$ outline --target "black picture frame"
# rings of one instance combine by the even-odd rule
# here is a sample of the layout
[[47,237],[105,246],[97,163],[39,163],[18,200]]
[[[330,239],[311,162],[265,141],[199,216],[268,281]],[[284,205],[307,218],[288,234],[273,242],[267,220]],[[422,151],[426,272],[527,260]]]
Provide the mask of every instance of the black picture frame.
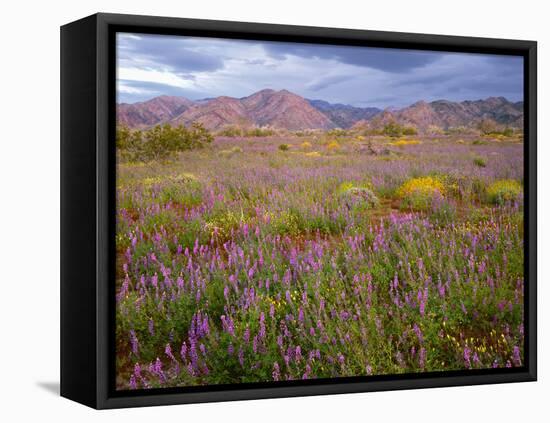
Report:
[[[61,28],[61,396],[98,409],[344,393],[532,381],[537,379],[536,275],[537,245],[536,155],[537,135],[537,44],[533,41],[525,41],[327,28],[126,15],[99,13],[68,24]],[[115,59],[114,36],[117,31],[230,38],[401,48],[411,49],[522,55],[524,59],[525,140],[524,145],[525,179],[525,362],[523,367],[515,369],[497,369],[333,379],[327,380],[144,390],[136,391],[114,391],[114,209],[115,153],[114,149],[115,113]]]

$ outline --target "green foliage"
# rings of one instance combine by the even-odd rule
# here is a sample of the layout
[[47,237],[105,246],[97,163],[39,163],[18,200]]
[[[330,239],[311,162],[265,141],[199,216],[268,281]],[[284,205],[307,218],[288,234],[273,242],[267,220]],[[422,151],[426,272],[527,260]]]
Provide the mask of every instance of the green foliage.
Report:
[[355,185],[353,182],[344,182],[339,186],[338,191],[340,196],[343,200],[348,208],[356,210],[375,208],[379,206],[380,202],[370,185],[366,186]]
[[175,127],[168,125],[159,125],[147,130],[131,130],[125,127],[121,127],[117,128],[116,137],[116,144],[121,153],[121,156],[131,162],[149,162],[157,160],[165,160],[173,157],[175,153],[186,150],[201,148],[212,142],[213,138],[211,134],[199,123],[195,123],[189,128],[182,126]]
[[401,125],[396,122],[390,122],[383,127],[382,133],[387,136],[394,137],[408,136],[417,134],[417,131],[415,127]]
[[478,166],[479,167],[485,167],[487,166],[487,162],[485,158],[481,157],[475,157],[473,160],[474,165]]
[[477,139],[472,142],[472,145],[486,145],[488,144],[487,141],[482,140],[478,139]]
[[344,137],[348,135],[348,131],[347,131],[344,129],[339,128],[335,128],[328,131],[327,134],[330,137]]
[[268,137],[276,135],[276,131],[270,128],[255,127],[250,129],[245,129],[238,126],[228,126],[218,132],[218,135],[228,137]]
[[522,193],[522,186],[517,181],[513,180],[498,180],[490,185],[487,189],[487,197],[489,202],[493,204],[501,205],[505,204],[509,202],[516,201]]
[[290,147],[288,144],[284,143],[278,146],[278,149],[281,151],[288,151]]

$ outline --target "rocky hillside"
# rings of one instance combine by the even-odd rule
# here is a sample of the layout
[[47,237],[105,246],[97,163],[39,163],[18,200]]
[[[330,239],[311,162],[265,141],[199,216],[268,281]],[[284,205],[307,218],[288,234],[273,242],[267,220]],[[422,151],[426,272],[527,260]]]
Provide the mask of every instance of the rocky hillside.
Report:
[[500,125],[520,128],[523,124],[523,102],[511,102],[502,97],[491,97],[483,100],[456,102],[441,100],[431,102],[419,101],[405,108],[391,111],[387,110],[371,119],[370,126],[375,128],[380,127],[392,121],[405,125],[412,126],[423,132],[431,127],[446,129],[454,127],[474,127],[483,120],[491,120]]
[[391,122],[414,127],[421,131],[434,127],[445,129],[453,127],[474,127],[483,120],[490,120],[503,126],[519,127],[523,126],[523,102],[511,102],[502,97],[491,97],[483,100],[456,102],[441,100],[431,102],[419,101],[405,108],[380,110],[376,108],[362,108],[340,104],[332,104],[322,100],[308,100],[286,90],[277,91],[266,89],[242,98],[236,98],[224,96],[194,101],[181,97],[160,96],[144,102],[129,104],[118,104],[117,109],[117,122],[132,128],[146,128],[157,124],[168,123],[174,125],[189,125],[194,122],[201,122],[208,130],[219,130],[227,126],[253,127],[262,127],[266,126],[291,130],[345,128],[379,128]]
[[375,107],[361,108],[343,104],[334,104],[321,100],[308,100],[311,105],[323,113],[338,127],[346,129],[352,126],[360,120],[368,120],[381,112],[381,109],[375,108]]
[[132,128],[143,128],[152,126],[160,123],[167,122],[185,111],[194,103],[184,97],[164,96],[160,96],[144,102],[129,104],[123,103],[117,105],[117,120],[118,124],[125,125]]

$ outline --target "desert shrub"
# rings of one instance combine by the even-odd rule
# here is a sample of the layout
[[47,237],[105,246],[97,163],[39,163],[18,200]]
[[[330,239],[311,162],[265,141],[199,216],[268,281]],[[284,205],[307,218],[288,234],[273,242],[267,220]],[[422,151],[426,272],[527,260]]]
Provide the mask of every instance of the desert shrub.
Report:
[[242,129],[236,126],[227,126],[218,132],[218,135],[228,137],[238,137],[243,136],[243,132]]
[[[441,128],[439,126],[433,125],[429,125],[426,131],[428,134],[435,135],[444,135],[445,133],[445,131]],[[414,134],[412,135],[417,135],[415,134]]]
[[473,160],[474,165],[478,166],[479,167],[485,167],[487,166],[487,162],[485,158],[481,157],[475,157]]
[[274,130],[273,129],[265,128],[255,128],[245,131],[244,135],[248,137],[267,137],[272,136],[276,134]]
[[356,186],[351,182],[344,182],[339,186],[338,191],[340,196],[343,200],[348,208],[356,208],[356,207],[369,209],[377,207],[379,204],[379,200],[370,185]]
[[117,130],[116,146],[120,149],[122,157],[132,162],[148,162],[156,160],[164,160],[168,159],[176,153],[181,151],[202,148],[207,144],[211,143],[213,139],[212,135],[199,123],[195,123],[189,128],[182,126],[159,125],[147,130],[132,130],[122,127]]
[[457,217],[456,206],[455,204],[442,196],[435,196],[431,203],[431,207],[430,220],[435,223],[443,225],[451,223],[455,221]]
[[301,148],[305,150],[308,149],[309,149],[313,146],[312,145],[310,142],[306,141],[301,144]]
[[327,145],[327,149],[331,152],[335,152],[340,150],[340,144],[336,141],[332,141]]
[[384,134],[391,137],[398,137],[402,135],[402,129],[400,125],[394,122],[390,122],[384,126],[383,131]]
[[402,134],[406,136],[412,136],[417,135],[418,132],[417,132],[416,128],[408,126],[404,126],[402,130]]
[[443,196],[444,198],[446,192],[444,184],[436,177],[427,176],[410,179],[403,184],[397,191],[397,195],[401,200],[401,207],[404,208],[419,211],[424,211],[429,209],[433,205],[434,201],[439,201]]
[[522,192],[522,187],[520,183],[514,180],[507,179],[505,180],[498,180],[491,184],[487,188],[487,198],[490,203],[500,205],[517,200]]
[[287,144],[283,143],[278,146],[278,149],[281,151],[288,151],[290,148],[291,147]]
[[132,134],[132,132],[127,126],[123,125],[121,126],[117,126],[116,131],[116,148],[119,149],[124,149],[128,148],[131,143],[130,141]]
[[417,131],[415,127],[409,126],[404,126],[399,124],[395,122],[390,122],[383,127],[382,134],[392,137],[396,137],[416,135]]
[[480,121],[477,126],[481,133],[484,134],[488,134],[493,133],[498,130],[497,129],[497,124],[494,120],[487,118],[485,118]]
[[344,129],[338,128],[334,128],[336,129],[332,129],[327,132],[327,135],[331,137],[343,137],[347,136],[348,132]]
[[487,141],[482,140],[478,139],[472,142],[472,145],[484,145],[488,144]]

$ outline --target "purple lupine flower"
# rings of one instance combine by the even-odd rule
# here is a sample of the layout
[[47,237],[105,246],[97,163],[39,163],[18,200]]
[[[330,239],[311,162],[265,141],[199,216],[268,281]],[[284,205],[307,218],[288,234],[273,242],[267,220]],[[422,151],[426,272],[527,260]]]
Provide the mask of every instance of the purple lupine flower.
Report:
[[139,363],[136,363],[134,366],[134,370],[133,375],[135,376],[136,380],[141,380],[142,378],[141,371],[141,367]]
[[239,348],[238,355],[238,360],[241,366],[243,367],[244,365],[244,352],[242,348]]
[[138,339],[136,334],[134,329],[130,330],[130,335],[131,349],[133,354],[138,355],[139,345]]
[[291,304],[292,303],[291,299],[291,295],[289,289],[288,291],[287,289],[285,294],[287,303]]
[[229,294],[229,287],[226,285],[224,288],[224,297],[227,301],[228,300]]
[[475,366],[480,366],[481,364],[481,362],[477,353],[478,352],[474,352],[472,359],[473,362]]
[[301,348],[299,345],[297,346],[296,346],[294,354],[295,354],[295,361],[300,361],[302,357]]
[[129,383],[130,389],[134,390],[137,389],[137,384],[135,376],[133,374],[130,376],[130,380]]
[[427,353],[425,348],[423,347],[421,347],[419,351],[419,366],[422,368],[424,368],[426,364],[426,357]]
[[257,335],[253,337],[253,352],[256,353],[257,353],[258,349],[258,337]]
[[266,335],[265,318],[265,316],[263,312],[261,312],[260,317],[260,327],[258,335],[260,339],[264,339]]
[[281,374],[280,373],[280,368],[277,362],[275,362],[273,366],[273,370],[272,375],[274,381],[279,381],[280,379]]
[[305,322],[304,321],[304,312],[302,307],[300,307],[299,310],[298,317],[298,321],[301,323]]
[[413,327],[413,329],[417,337],[419,342],[422,343],[423,341],[423,335],[421,330],[417,324],[415,323]]
[[233,355],[234,351],[233,343],[232,345],[231,342],[228,346],[227,351],[229,355]]
[[463,355],[464,361],[467,368],[471,368],[471,351],[469,347],[465,346],[464,348]]
[[184,362],[186,361],[187,351],[187,346],[185,342],[185,340],[182,344],[180,352],[180,355],[181,357]]
[[309,378],[311,371],[311,366],[308,364],[306,364],[305,371],[302,377],[302,379],[309,379]]
[[171,345],[168,343],[165,348],[165,354],[173,361],[177,362],[177,361],[173,354],[171,349]]
[[154,330],[154,322],[152,318],[150,318],[148,322],[148,330],[151,336],[154,336],[155,331]]
[[513,351],[513,361],[514,365],[518,366],[522,366],[521,365],[520,349],[518,346],[514,346]]

